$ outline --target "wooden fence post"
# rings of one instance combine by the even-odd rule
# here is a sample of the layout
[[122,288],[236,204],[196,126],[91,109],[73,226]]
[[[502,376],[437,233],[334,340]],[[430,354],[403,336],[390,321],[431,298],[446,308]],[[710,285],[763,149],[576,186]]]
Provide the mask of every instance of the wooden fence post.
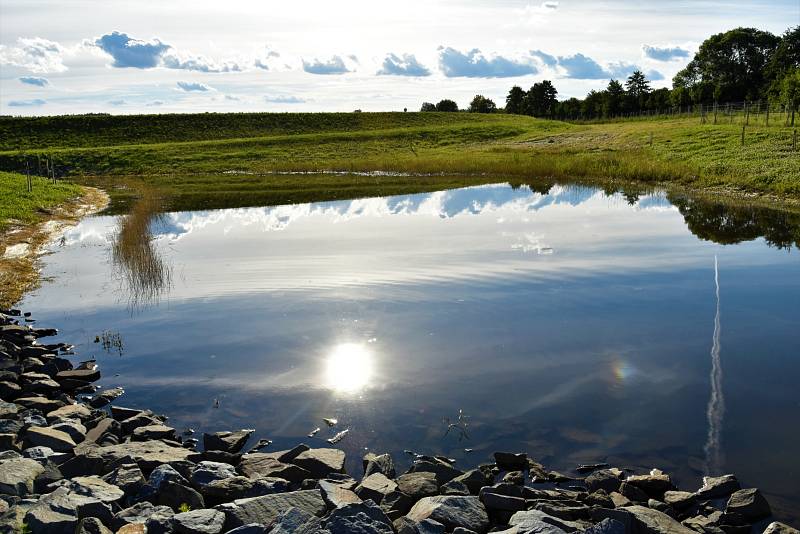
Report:
[[32,192],[32,184],[30,172],[29,163],[27,157],[26,158],[25,162],[26,178],[27,192],[30,193]]
[[797,129],[795,129],[794,128],[793,133],[792,150],[795,151],[797,150]]
[[741,146],[744,146],[745,144],[745,133],[746,125],[743,124],[742,128],[741,137]]
[[766,115],[766,126],[769,126],[770,105],[769,101],[768,100],[767,104]]

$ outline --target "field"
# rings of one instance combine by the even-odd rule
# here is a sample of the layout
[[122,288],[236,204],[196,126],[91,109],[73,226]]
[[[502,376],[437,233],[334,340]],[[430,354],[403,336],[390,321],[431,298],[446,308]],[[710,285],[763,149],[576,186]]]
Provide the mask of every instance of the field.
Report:
[[81,188],[73,184],[65,183],[53,184],[42,178],[38,177],[33,178],[33,192],[27,192],[26,177],[18,174],[4,172],[0,172],[0,231],[5,230],[10,224],[29,224],[35,222],[48,215],[50,210],[70,199],[80,195]]
[[[800,152],[792,151],[792,131],[779,120],[746,126],[743,146],[741,117],[732,124],[701,124],[697,117],[663,118],[594,124],[573,124],[505,114],[433,113],[324,113],[316,114],[219,114],[120,116],[97,115],[29,118],[0,117],[0,169],[21,170],[26,162],[37,170],[49,156],[61,176],[107,189],[119,205],[136,194],[136,186],[145,185],[161,190],[174,208],[211,207],[329,199],[431,190],[503,179],[525,181],[539,179],[612,180],[633,181],[651,185],[676,184],[697,189],[734,192],[793,200],[800,200]],[[315,177],[307,174],[280,175],[276,172],[339,172]],[[398,175],[358,174],[383,170]]]

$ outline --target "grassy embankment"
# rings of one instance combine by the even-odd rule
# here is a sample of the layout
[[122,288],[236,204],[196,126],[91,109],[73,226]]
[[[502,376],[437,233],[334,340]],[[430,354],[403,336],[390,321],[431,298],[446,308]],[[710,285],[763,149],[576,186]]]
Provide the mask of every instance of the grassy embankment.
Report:
[[[0,169],[20,168],[24,157],[51,155],[60,169],[80,182],[109,187],[112,197],[123,198],[131,191],[119,177],[134,177],[163,191],[174,207],[207,207],[340,198],[430,190],[518,177],[521,181],[538,178],[633,181],[654,184],[672,183],[702,189],[724,189],[800,200],[800,152],[792,152],[792,131],[774,117],[769,128],[752,117],[741,146],[741,124],[701,124],[698,118],[660,119],[578,125],[519,116],[428,113],[347,113],[339,114],[213,114],[141,116],[79,116],[44,118],[0,118]],[[274,171],[394,171],[412,173],[416,176],[275,176]]]

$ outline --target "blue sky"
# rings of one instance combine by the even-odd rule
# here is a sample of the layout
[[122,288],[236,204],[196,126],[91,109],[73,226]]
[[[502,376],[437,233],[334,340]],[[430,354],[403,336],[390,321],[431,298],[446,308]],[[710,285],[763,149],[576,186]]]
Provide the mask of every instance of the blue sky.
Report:
[[479,92],[501,103],[511,85],[529,86],[543,79],[552,79],[561,97],[578,96],[606,85],[610,77],[625,77],[636,67],[647,73],[656,87],[669,85],[672,76],[689,61],[700,43],[709,35],[739,26],[753,26],[779,34],[800,22],[800,1],[626,1],[542,0],[454,1],[408,0],[401,3],[351,0],[243,1],[71,0],[0,0],[0,114],[47,114],[93,112],[132,113],[211,111],[329,111],[418,109],[421,102],[453,98],[463,107]]

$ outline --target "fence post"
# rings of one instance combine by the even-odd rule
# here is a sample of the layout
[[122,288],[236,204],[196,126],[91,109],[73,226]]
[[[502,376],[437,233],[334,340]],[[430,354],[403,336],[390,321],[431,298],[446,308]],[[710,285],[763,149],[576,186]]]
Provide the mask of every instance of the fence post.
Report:
[[795,129],[794,128],[793,133],[792,150],[795,151],[797,150],[797,129]]
[[749,125],[749,121],[750,109],[747,102],[744,103],[745,125]]
[[26,158],[25,162],[26,178],[27,192],[30,193],[32,192],[32,183],[30,173],[29,163],[27,157]]
[[[649,144],[652,149],[653,143],[653,134],[654,133],[650,132],[649,140]],[[795,132],[796,134],[796,129]]]
[[746,125],[743,124],[742,128],[741,137],[741,145],[744,146],[745,144],[745,133]]
[[768,100],[767,104],[766,115],[766,126],[769,126],[770,105],[769,101]]

